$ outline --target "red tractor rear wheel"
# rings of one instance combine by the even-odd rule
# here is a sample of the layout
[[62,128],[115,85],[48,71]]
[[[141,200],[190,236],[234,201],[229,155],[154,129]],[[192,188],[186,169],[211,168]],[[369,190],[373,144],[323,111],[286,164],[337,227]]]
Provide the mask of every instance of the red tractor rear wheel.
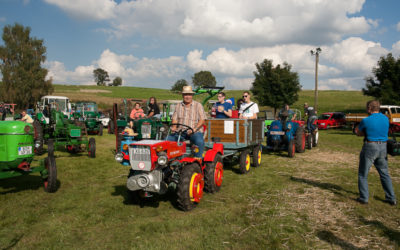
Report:
[[177,189],[177,199],[178,207],[184,211],[189,211],[196,207],[200,201],[203,195],[204,181],[204,177],[201,171],[200,166],[196,163],[192,163],[186,165],[182,167],[181,171],[180,178]]
[[204,187],[205,191],[209,192],[210,193],[214,193],[219,191],[222,184],[223,178],[223,168],[222,157],[220,154],[216,154],[216,155],[213,162],[206,163],[206,166],[204,170],[204,177],[205,185]]

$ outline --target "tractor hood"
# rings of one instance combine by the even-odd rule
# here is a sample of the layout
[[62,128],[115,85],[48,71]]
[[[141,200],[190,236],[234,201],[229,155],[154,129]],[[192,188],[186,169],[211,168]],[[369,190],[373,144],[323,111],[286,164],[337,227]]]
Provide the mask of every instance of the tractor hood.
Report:
[[0,134],[4,135],[7,134],[32,134],[34,133],[33,126],[30,124],[20,121],[0,121]]

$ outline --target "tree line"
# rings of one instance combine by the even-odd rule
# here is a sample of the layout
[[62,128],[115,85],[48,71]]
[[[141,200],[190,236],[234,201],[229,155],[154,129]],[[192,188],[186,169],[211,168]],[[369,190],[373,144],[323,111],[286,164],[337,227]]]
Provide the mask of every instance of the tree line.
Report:
[[[0,47],[0,70],[3,78],[0,84],[0,95],[1,101],[17,104],[19,108],[26,108],[40,100],[41,96],[51,94],[54,90],[51,78],[47,78],[48,70],[41,65],[46,61],[46,48],[43,40],[30,36],[31,29],[18,24],[12,25],[6,25],[3,29],[2,38],[5,44]],[[301,89],[298,73],[292,71],[292,66],[286,62],[274,66],[272,60],[265,59],[261,62],[255,64],[254,78],[251,89],[256,99],[260,105],[272,107],[276,109],[286,104],[293,105],[298,99],[298,93]],[[362,90],[363,94],[375,98],[383,103],[388,104],[400,105],[400,58],[396,58],[391,53],[378,59],[377,66],[372,68],[372,75],[365,77],[366,86]],[[122,78],[118,76],[110,83],[108,72],[103,69],[98,68],[93,71],[94,80],[98,86],[121,86]],[[194,74],[192,78],[193,87],[204,86],[217,86],[217,80],[210,71],[201,71]],[[190,84],[184,79],[178,79],[172,87],[171,91],[181,91],[183,87]]]

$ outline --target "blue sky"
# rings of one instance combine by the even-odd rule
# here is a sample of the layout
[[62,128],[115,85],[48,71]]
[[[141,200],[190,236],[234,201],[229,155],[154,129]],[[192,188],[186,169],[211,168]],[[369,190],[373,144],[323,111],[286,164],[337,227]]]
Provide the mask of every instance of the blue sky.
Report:
[[275,64],[288,62],[299,75],[303,89],[314,89],[314,58],[310,54],[309,50],[321,47],[319,70],[319,89],[358,90],[365,86],[364,78],[370,74],[380,57],[392,52],[397,58],[400,54],[400,17],[398,13],[400,1],[390,0],[238,0],[149,0],[127,1],[95,0],[0,0],[0,28],[17,23],[31,27],[31,35],[44,40],[47,51],[47,60],[43,67],[49,68],[49,75],[55,84],[94,84],[92,71],[99,67],[106,70],[112,79],[118,76],[122,77],[124,85],[169,88],[179,79],[185,79],[190,82],[193,74],[201,70],[209,70],[216,76],[218,85],[222,85],[229,89],[246,89],[251,86],[255,64],[271,58]]

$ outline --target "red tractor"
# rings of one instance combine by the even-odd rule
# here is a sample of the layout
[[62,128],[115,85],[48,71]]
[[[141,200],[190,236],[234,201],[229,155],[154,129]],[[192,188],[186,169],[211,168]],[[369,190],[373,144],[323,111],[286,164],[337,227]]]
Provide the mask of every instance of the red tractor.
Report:
[[[214,143],[213,147],[206,151],[202,159],[194,158],[193,154],[198,148],[194,145],[189,145],[189,142],[178,142],[162,140],[148,140],[134,141],[130,139],[121,141],[121,151],[115,155],[115,159],[123,165],[130,166],[130,171],[128,176],[127,185],[130,195],[134,200],[139,201],[147,197],[151,197],[155,194],[164,194],[171,189],[175,190],[177,197],[177,203],[179,208],[185,211],[193,209],[201,201],[203,194],[203,189],[208,192],[213,193],[219,191],[222,184],[223,176],[223,165],[222,161],[223,149],[223,145],[219,143]],[[181,134],[194,129],[182,124],[170,124],[179,126],[185,128],[178,132],[180,139]]]

